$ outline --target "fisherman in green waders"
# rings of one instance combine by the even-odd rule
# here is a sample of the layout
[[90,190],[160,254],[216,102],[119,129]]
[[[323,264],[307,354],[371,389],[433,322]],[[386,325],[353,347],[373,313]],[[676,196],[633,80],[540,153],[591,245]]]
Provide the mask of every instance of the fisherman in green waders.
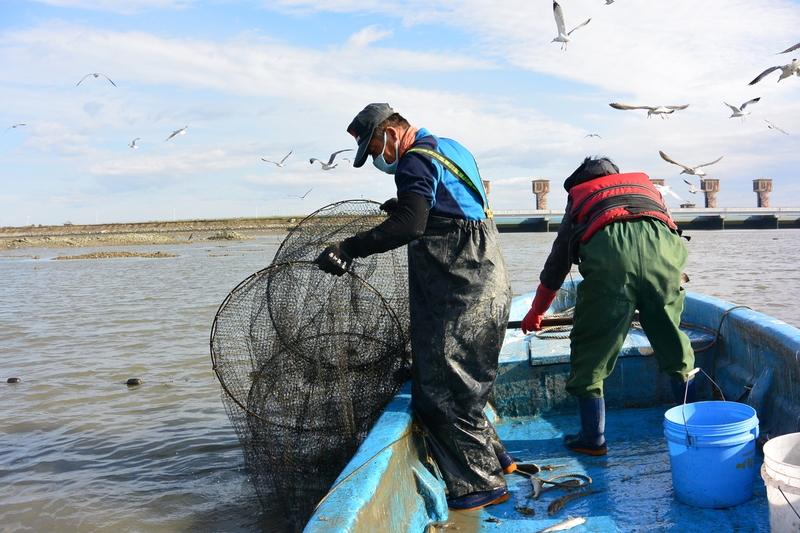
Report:
[[545,263],[531,308],[522,322],[523,333],[540,330],[542,320],[574,263],[578,264],[583,280],[578,284],[573,326],[570,336],[570,373],[566,386],[567,392],[578,398],[581,428],[577,434],[564,436],[564,446],[570,450],[591,455],[606,455],[603,381],[612,372],[636,310],[642,327],[652,346],[660,368],[670,379],[676,403],[694,402],[695,388],[687,373],[694,369],[694,355],[688,337],[678,328],[686,294],[680,285],[687,252],[675,225],[660,194],[644,173],[619,173],[618,167],[606,157],[586,159],[563,184],[569,195],[564,215],[551,251]]

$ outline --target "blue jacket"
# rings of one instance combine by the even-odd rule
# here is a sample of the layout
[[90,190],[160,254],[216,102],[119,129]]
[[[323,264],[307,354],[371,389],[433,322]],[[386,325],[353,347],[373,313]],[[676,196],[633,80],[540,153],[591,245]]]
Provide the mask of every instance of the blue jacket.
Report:
[[410,149],[423,148],[441,153],[461,168],[467,175],[480,193],[476,192],[431,156],[423,153],[406,151],[400,159],[395,174],[398,201],[396,208],[385,221],[369,231],[361,232],[341,242],[343,252],[352,257],[364,257],[403,246],[425,234],[429,216],[470,221],[482,220],[487,217],[484,210],[485,192],[475,160],[465,148],[453,140],[433,136],[425,128],[420,128]]
[[483,198],[476,193],[451,172],[429,156],[418,152],[405,152],[398,163],[395,175],[398,196],[410,193],[420,195],[430,203],[430,215],[439,217],[469,220],[480,220],[486,218],[484,211],[485,194],[478,167],[471,153],[458,143],[450,139],[436,137],[424,128],[419,128],[415,141],[411,148],[425,148],[439,152],[453,161],[467,174],[482,193]]

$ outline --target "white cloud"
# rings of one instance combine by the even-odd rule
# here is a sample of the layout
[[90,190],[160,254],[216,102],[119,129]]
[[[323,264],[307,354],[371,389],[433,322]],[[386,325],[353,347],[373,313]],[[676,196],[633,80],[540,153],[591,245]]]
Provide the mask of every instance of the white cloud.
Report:
[[[776,84],[777,74],[752,87],[746,83],[767,67],[789,59],[774,54],[795,42],[800,13],[797,2],[767,0],[754,4],[743,0],[694,2],[658,0],[616,2],[609,7],[596,0],[574,0],[564,7],[569,27],[591,16],[592,22],[575,33],[566,53],[550,42],[556,32],[550,2],[462,0],[445,2],[309,1],[264,2],[264,13],[281,11],[288,21],[297,16],[297,35],[256,30],[257,20],[245,25],[235,38],[220,39],[187,30],[172,37],[147,31],[134,23],[124,32],[101,22],[46,22],[36,27],[17,26],[0,34],[0,60],[5,67],[0,96],[7,105],[0,115],[8,123],[28,122],[28,129],[4,135],[0,158],[15,176],[44,165],[55,175],[81,176],[102,188],[115,180],[130,182],[129,188],[159,188],[166,195],[192,184],[205,193],[224,181],[227,206],[267,186],[286,196],[314,186],[314,200],[338,200],[344,194],[390,196],[392,181],[370,169],[341,168],[323,173],[307,161],[353,144],[344,129],[354,114],[370,101],[387,101],[413,123],[461,142],[475,154],[485,178],[492,181],[492,206],[500,210],[532,205],[529,179],[552,179],[551,206],[561,206],[560,184],[585,155],[607,154],[628,170],[643,170],[679,189],[679,169],[658,158],[658,149],[691,164],[725,157],[713,170],[725,182],[719,198],[750,198],[753,177],[775,177],[774,205],[799,204],[800,194],[791,183],[800,129],[800,84],[796,77]],[[304,18],[330,14],[351,25],[322,44],[305,42]],[[632,104],[691,104],[666,120],[645,118],[645,111],[617,111],[607,106],[612,100]],[[723,101],[739,103],[761,95],[746,123],[732,118]],[[284,169],[265,169],[259,158],[293,150],[292,163]],[[197,3],[163,1],[137,2],[142,9],[202,9]],[[54,2],[50,5],[119,12],[111,2]],[[85,74],[98,71],[108,75],[119,87],[90,78],[74,87]],[[55,182],[54,196],[72,197],[69,182]],[[170,131],[189,125],[188,135],[163,143]],[[766,128],[765,117],[793,134],[786,136]],[[138,151],[126,147],[135,136],[141,139]],[[584,138],[589,132],[602,134],[602,140]],[[418,43],[407,35],[431,36]],[[443,30],[447,39],[432,38]]]
[[380,30],[378,25],[373,25],[365,28],[354,34],[348,39],[347,44],[348,45],[359,47],[363,47],[389,36],[393,34],[393,30]]

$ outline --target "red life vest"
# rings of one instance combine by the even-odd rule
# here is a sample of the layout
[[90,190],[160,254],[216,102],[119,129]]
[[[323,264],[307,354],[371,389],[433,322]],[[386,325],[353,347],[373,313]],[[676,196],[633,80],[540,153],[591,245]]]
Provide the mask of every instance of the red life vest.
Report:
[[613,174],[593,179],[572,187],[569,192],[572,205],[570,212],[573,223],[573,231],[570,236],[570,242],[579,238],[581,243],[587,243],[595,233],[603,227],[613,222],[620,220],[648,217],[660,220],[673,229],[678,229],[669,213],[661,195],[644,173],[626,173],[624,174]]

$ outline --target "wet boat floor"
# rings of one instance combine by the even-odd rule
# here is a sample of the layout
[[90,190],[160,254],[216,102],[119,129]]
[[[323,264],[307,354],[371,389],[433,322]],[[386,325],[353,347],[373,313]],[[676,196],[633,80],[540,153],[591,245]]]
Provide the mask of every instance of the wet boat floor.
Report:
[[[665,531],[688,532],[769,532],[769,507],[764,483],[759,475],[764,455],[758,450],[755,467],[754,498],[745,503],[728,509],[701,509],[681,503],[674,496],[667,443],[663,433],[664,414],[670,406],[608,410],[606,420],[607,455],[596,457],[570,452],[562,446],[563,433],[576,433],[579,422],[577,413],[499,420],[495,425],[509,452],[518,462],[557,467],[535,474],[544,480],[563,473],[585,474],[592,478],[591,488],[602,492],[571,500],[555,515],[548,515],[548,507],[553,500],[568,493],[561,490],[551,490],[541,495],[538,501],[526,497],[532,490],[530,478],[514,473],[506,476],[511,496],[506,502],[474,511],[450,511],[449,520],[428,529],[437,532],[536,532],[574,517],[583,517],[587,522],[569,530],[573,532],[658,532]],[[588,490],[582,488],[572,492]]]

